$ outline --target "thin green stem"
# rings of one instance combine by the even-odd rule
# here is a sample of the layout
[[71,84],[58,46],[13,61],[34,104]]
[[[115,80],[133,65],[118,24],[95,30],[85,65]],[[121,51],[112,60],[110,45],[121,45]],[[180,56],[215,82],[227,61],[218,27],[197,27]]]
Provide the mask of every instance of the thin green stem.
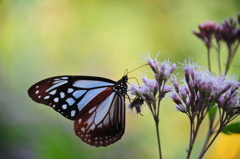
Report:
[[201,119],[199,120],[198,118],[197,121],[196,128],[194,125],[194,121],[190,122],[192,123],[190,124],[194,126],[191,126],[191,130],[192,129],[190,133],[191,133],[191,137],[192,136],[190,140],[191,142],[190,141],[188,152],[187,159],[189,159],[194,145],[198,132],[199,129],[201,124]]
[[155,123],[157,136],[158,147],[159,153],[159,159],[162,159],[161,145],[160,140],[159,124],[159,118],[156,116],[154,116]]
[[204,150],[204,152],[203,150],[198,158],[199,159],[201,159],[209,148],[215,140],[218,135],[220,134],[221,130],[220,128],[219,130],[215,135],[211,141]]
[[218,47],[215,49],[217,49],[218,59],[218,67],[220,75],[222,75],[221,64],[220,50],[220,46],[218,42]]
[[189,146],[187,152],[188,152],[187,155],[187,159],[189,159],[191,154],[193,144],[192,146],[192,143],[193,133],[194,129],[193,131],[194,127],[194,120],[193,122],[190,118],[190,133]]
[[[155,119],[156,130],[157,136],[158,146],[159,154],[159,158],[162,159],[161,144],[160,139],[159,124],[159,119],[160,107],[160,103],[162,99],[161,96],[160,92],[159,94],[157,108],[156,112],[157,111],[156,113],[155,111],[154,121]],[[159,89],[160,91],[160,86]]]
[[239,40],[236,45],[233,49],[231,59],[231,63],[233,59],[239,46],[240,42]]
[[230,46],[228,46],[228,56],[226,64],[225,72],[225,76],[229,70],[231,62],[232,50]]
[[[200,154],[200,155],[204,153],[202,152],[204,152],[206,148],[208,143],[209,143],[209,139],[210,139],[214,132],[212,128],[212,126],[210,126],[208,131],[207,136],[205,140],[204,145],[203,144],[202,150]],[[200,156],[199,155],[199,157],[200,157]]]
[[210,60],[211,62],[210,57],[210,48],[207,48],[208,60],[208,66],[210,73],[211,71],[211,63]]
[[216,126],[217,126],[219,121],[218,121],[215,126],[214,123],[216,116],[217,112],[216,110],[214,114],[211,118],[210,121],[207,135],[205,141],[203,145],[202,150],[200,154],[202,154],[206,147],[209,142],[209,140],[213,134],[216,128]]

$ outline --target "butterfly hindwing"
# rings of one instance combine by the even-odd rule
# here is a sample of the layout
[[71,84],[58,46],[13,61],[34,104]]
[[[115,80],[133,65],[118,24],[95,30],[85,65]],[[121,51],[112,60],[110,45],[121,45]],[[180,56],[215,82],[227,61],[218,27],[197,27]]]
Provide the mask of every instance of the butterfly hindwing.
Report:
[[[125,109],[124,96],[120,96],[116,93],[109,93],[109,88],[108,88],[102,92],[92,100],[89,104],[90,106],[87,105],[79,114],[76,119],[74,124],[74,128],[76,135],[80,137],[82,140],[90,145],[97,146],[106,146],[113,143],[117,141],[121,138],[124,133],[125,125]],[[99,102],[93,102],[97,100]],[[89,106],[91,109],[89,110]]]

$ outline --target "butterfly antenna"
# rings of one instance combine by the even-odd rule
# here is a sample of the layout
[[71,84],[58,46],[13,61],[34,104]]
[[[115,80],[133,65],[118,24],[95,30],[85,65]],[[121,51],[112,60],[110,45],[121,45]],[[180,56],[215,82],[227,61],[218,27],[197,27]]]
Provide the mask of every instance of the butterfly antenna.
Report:
[[127,75],[128,73],[128,69],[126,69],[124,73],[124,75]]
[[138,69],[147,65],[149,64],[145,64],[132,70],[128,72],[128,70],[124,71],[127,72],[127,74],[128,74]]

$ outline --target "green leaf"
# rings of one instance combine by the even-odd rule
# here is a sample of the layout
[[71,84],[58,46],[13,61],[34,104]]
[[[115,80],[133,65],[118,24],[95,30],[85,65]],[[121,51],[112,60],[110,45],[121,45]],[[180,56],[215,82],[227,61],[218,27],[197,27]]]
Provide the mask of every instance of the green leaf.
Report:
[[240,122],[237,122],[229,124],[222,130],[222,133],[229,135],[234,134],[240,134]]
[[217,106],[214,106],[209,110],[208,115],[210,120],[212,120],[213,116],[215,115],[217,110]]

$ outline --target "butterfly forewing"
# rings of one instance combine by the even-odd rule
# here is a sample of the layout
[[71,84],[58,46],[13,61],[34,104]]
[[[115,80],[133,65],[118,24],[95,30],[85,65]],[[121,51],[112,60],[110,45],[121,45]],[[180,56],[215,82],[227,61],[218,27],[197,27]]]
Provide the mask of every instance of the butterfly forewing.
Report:
[[43,80],[33,85],[28,91],[29,96],[36,102],[50,106],[56,111],[63,115],[65,117],[71,120],[74,120],[77,114],[82,107],[92,98],[103,90],[104,90],[104,87],[108,87],[114,85],[115,82],[107,79],[98,77],[80,76],[58,76]]
[[75,120],[74,127],[76,135],[80,137],[83,141],[93,146],[106,146],[117,141],[121,138],[124,133],[125,125],[125,102],[124,98],[127,91],[127,75],[117,82],[105,78],[89,76],[56,76],[41,81],[35,84],[29,88],[28,93],[31,98],[36,102],[47,105],[51,107],[65,117],[71,120]]

